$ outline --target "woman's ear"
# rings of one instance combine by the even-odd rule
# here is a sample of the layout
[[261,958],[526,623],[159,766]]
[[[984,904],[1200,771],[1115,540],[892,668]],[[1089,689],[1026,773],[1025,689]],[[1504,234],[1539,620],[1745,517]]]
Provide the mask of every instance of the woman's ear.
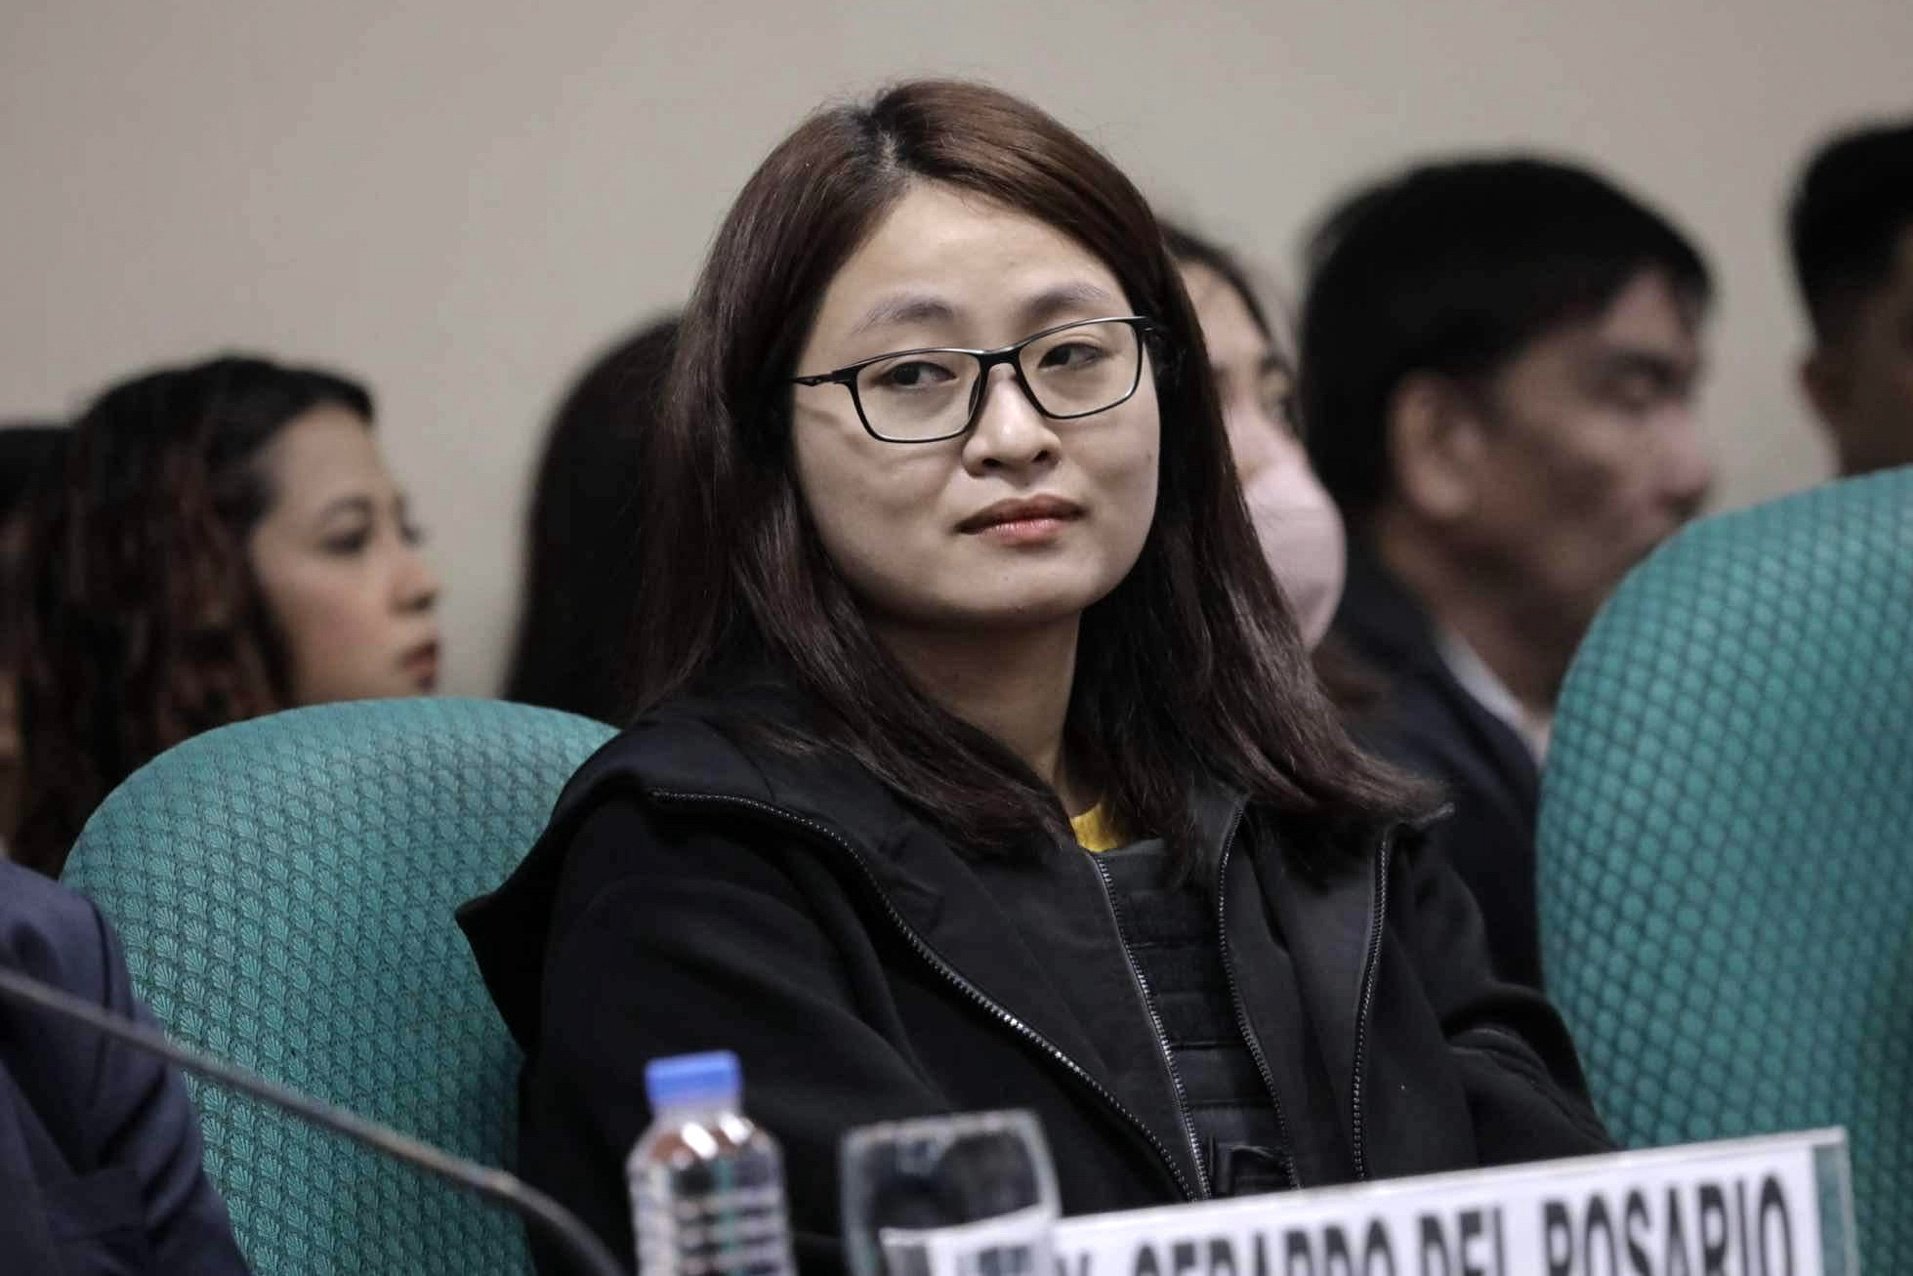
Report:
[[1393,499],[1424,520],[1446,523],[1469,515],[1479,502],[1484,445],[1483,422],[1472,395],[1450,378],[1420,372],[1403,380],[1390,400],[1387,427],[1387,445],[1394,482]]

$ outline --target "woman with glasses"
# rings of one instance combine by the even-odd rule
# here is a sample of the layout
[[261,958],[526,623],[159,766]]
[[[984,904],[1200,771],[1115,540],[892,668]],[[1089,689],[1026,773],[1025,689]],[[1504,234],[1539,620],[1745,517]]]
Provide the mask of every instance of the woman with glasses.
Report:
[[666,408],[645,463],[647,641],[630,651],[646,710],[572,781],[541,841],[509,881],[461,915],[500,1011],[526,1051],[519,1155],[525,1173],[630,1252],[621,1162],[647,1121],[641,1068],[655,1056],[725,1046],[743,1057],[751,1112],[783,1141],[800,1263],[813,1272],[839,1266],[837,1141],[866,1122],[962,1109],[1029,1108],[1048,1131],[1066,1212],[1079,1213],[1596,1151],[1607,1146],[1562,1025],[1538,995],[1492,982],[1467,892],[1417,850],[1421,797],[1350,744],[1324,701],[1243,506],[1195,318],[1146,202],[1110,161],[1032,106],[982,86],[922,81],[813,116],[765,160],[726,219],[684,318]]

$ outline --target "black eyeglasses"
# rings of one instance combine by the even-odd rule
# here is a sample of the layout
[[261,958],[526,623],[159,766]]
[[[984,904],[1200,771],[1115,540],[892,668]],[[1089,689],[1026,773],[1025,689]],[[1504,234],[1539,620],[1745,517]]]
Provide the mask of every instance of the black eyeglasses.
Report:
[[898,443],[932,443],[967,434],[979,416],[991,368],[1008,363],[1028,400],[1045,416],[1060,421],[1086,417],[1114,408],[1133,396],[1140,383],[1145,337],[1160,331],[1152,321],[1139,315],[1073,322],[1044,330],[1000,349],[923,348],[885,354],[826,373],[792,378],[795,385],[843,384],[849,390],[863,426],[877,440]]

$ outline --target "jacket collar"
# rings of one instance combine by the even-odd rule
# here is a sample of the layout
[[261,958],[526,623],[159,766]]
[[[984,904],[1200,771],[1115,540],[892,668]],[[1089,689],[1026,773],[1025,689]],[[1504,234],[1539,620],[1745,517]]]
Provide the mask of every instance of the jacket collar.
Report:
[[1436,646],[1433,621],[1421,603],[1381,560],[1373,545],[1362,537],[1351,537],[1343,596],[1335,618],[1335,627],[1368,658],[1385,669],[1412,669],[1421,673],[1445,669]]
[[1434,621],[1423,605],[1383,563],[1371,543],[1351,537],[1346,585],[1334,626],[1365,659],[1382,670],[1396,683],[1420,683],[1441,701],[1475,743],[1531,802],[1538,787],[1539,765],[1527,741],[1461,683],[1440,650]]

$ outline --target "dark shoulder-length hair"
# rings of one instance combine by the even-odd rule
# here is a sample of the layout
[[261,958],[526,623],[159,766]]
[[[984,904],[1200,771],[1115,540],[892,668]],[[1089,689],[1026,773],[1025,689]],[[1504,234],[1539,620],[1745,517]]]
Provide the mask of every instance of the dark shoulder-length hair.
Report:
[[55,876],[85,821],[112,788],[153,756],[201,731],[289,706],[285,652],[249,565],[246,539],[277,498],[259,455],[281,430],[316,407],[340,406],[371,424],[374,402],[365,388],[333,373],[229,356],[139,376],[106,390],[71,427],[60,474],[41,491],[29,525],[29,606],[21,648],[20,693],[26,796],[14,857]]
[[672,316],[647,324],[598,357],[568,391],[552,422],[538,470],[526,530],[526,568],[516,640],[505,684],[505,698],[609,721],[619,721],[630,709],[625,646],[644,617],[635,558],[644,533],[639,487],[642,440],[654,429],[676,340],[677,318]]
[[1072,766],[1098,780],[1106,810],[1120,827],[1163,836],[1181,853],[1194,846],[1194,794],[1208,778],[1235,785],[1339,844],[1418,809],[1393,772],[1358,751],[1340,728],[1312,673],[1296,627],[1262,556],[1237,485],[1197,323],[1147,201],[1105,156],[1033,105],[979,84],[919,80],[812,116],[774,150],[748,182],[722,225],[683,319],[666,410],[648,450],[646,512],[657,532],[644,545],[645,641],[634,646],[641,706],[653,706],[683,688],[768,663],[819,707],[821,726],[800,744],[841,748],[975,852],[1009,853],[1068,836],[1057,796],[1004,746],[945,711],[914,687],[872,634],[858,602],[823,550],[795,482],[789,439],[793,365],[830,279],[907,189],[934,182],[985,198],[1065,231],[1112,269],[1134,309],[1159,324],[1163,338],[1154,361],[1164,440],[1154,523],[1132,572],[1084,615],[1067,730]]

